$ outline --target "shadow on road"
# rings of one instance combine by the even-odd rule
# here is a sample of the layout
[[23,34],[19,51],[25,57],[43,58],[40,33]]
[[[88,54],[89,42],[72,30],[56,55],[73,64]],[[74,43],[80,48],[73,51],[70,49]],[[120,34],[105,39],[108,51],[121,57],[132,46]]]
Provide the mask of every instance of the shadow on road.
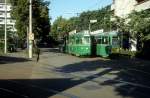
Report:
[[[108,79],[108,78],[103,82],[95,82],[98,83],[101,87],[102,85],[106,86],[110,85],[115,87],[115,93],[116,91],[118,95],[124,96],[122,97],[141,98],[149,98],[150,86],[150,65],[149,67],[150,63],[149,61],[144,61],[136,59],[132,59],[114,60],[102,60],[98,59],[100,60],[89,61],[85,61],[77,63],[65,65],[66,66],[54,68],[53,72],[54,71],[62,73],[68,74],[76,72],[81,72],[81,75],[83,71],[89,71],[87,72],[98,70],[96,69],[104,68],[105,70],[98,72],[95,74],[89,75],[85,78],[73,79],[75,78],[60,78],[40,79],[17,79],[9,80],[11,79],[4,80],[0,80],[0,98],[13,98],[11,97],[20,98],[47,98],[56,94],[60,94],[60,96],[65,96],[69,98],[79,98],[75,95],[71,95],[67,93],[62,93],[62,91],[66,90],[73,87],[88,81],[93,81],[94,78],[104,79],[103,75],[116,75],[116,78],[112,79]],[[29,61],[25,59],[21,59],[15,60],[18,58],[9,58],[10,61],[8,61],[9,63],[18,62],[22,62]],[[110,73],[114,71],[117,71],[117,73]]]
[[25,58],[15,57],[4,56],[0,56],[0,64],[7,64],[11,63],[24,62],[31,61]]
[[[113,69],[104,74],[107,75],[113,75],[117,76],[117,77],[113,79],[109,79],[104,77],[96,76],[98,77],[106,80],[102,83],[98,83],[101,85],[105,85],[106,86],[110,85],[115,87],[115,91],[119,93],[118,94],[124,97],[139,98],[148,98],[148,97],[150,94],[150,62],[138,59],[121,59],[117,60],[103,60],[89,61],[85,61],[78,63],[67,65],[62,67],[56,68],[56,71],[58,71],[66,73],[80,72],[85,71],[89,71],[87,72],[93,71],[100,68],[104,68]],[[111,73],[111,71],[116,71],[116,73]]]
[[[53,95],[58,94],[63,97],[72,98],[80,98],[76,95],[74,95],[67,93],[63,93],[61,92],[67,89],[71,88],[82,83],[89,81],[95,78],[96,77],[92,75],[86,78],[89,78],[87,79],[83,79],[75,80],[72,78],[67,78],[49,79],[19,79],[9,80],[0,80],[0,98],[13,98],[11,97],[20,98],[47,98]],[[108,69],[95,75],[99,75],[100,76],[105,74],[112,70]]]

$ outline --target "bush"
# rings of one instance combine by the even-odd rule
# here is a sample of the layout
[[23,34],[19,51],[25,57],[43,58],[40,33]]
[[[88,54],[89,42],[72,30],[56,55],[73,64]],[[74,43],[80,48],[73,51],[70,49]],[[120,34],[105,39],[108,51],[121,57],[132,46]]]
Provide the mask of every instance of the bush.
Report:
[[141,51],[139,51],[136,53],[136,57],[144,59],[150,59],[150,50],[149,52],[150,48],[150,40],[148,40],[144,42],[144,45]]
[[0,50],[3,50],[4,48],[4,43],[0,42]]
[[110,58],[114,59],[119,58],[130,58],[135,57],[136,52],[131,51],[122,49],[117,49],[115,50],[116,49],[112,50],[112,55],[111,53]]

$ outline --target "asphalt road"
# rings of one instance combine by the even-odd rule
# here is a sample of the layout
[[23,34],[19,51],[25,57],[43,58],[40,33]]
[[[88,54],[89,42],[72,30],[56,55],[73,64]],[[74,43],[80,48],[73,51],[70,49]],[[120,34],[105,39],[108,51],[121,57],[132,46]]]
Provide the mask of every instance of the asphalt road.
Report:
[[36,58],[29,60],[20,55],[22,54],[11,54],[11,56],[0,57],[0,98],[149,98],[150,86],[149,82],[150,78],[149,68],[150,62],[136,59],[127,60],[123,59],[119,59],[115,60],[105,59],[98,57],[76,57],[71,55],[60,53],[55,49],[42,49],[39,62],[36,62]]

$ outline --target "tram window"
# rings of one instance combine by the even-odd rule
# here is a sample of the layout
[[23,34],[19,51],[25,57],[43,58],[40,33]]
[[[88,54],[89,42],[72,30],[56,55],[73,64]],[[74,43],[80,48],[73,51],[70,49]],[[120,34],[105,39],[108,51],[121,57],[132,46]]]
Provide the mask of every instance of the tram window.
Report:
[[102,44],[108,44],[109,43],[108,38],[109,37],[102,37]]
[[71,44],[71,40],[70,38],[68,43]]
[[100,37],[98,40],[97,38],[97,43],[100,44],[102,43],[102,39]]
[[116,46],[119,45],[119,41],[117,37],[113,37],[112,41],[112,45]]
[[76,44],[79,44],[79,39],[77,38],[76,40]]
[[74,44],[74,39],[72,37],[69,41],[69,44]]
[[73,40],[72,38],[72,44],[75,44],[76,43],[74,38]]
[[85,37],[82,39],[84,44],[89,44],[90,42],[90,38],[89,37]]
[[76,44],[82,44],[82,39],[81,38],[77,38],[76,40]]

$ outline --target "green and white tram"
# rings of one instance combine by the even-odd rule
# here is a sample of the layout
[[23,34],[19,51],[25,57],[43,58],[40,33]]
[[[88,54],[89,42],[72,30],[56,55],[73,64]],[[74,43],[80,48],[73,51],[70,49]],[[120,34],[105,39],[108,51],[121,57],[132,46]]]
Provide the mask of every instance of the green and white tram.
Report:
[[73,54],[77,56],[90,55],[91,55],[91,39],[89,33],[88,35],[88,31],[83,31],[78,33],[72,34],[70,34],[68,38],[68,42],[66,46],[67,50],[68,53]]
[[103,32],[103,33],[96,34],[95,37],[97,43],[96,46],[96,54],[97,56],[108,57],[110,55],[111,51],[111,47],[109,39],[109,35],[107,33]]
[[65,52],[71,54],[78,56],[84,56],[82,55],[86,56],[95,55],[103,57],[107,57],[111,54],[111,50],[114,48],[118,48],[120,47],[120,43],[119,39],[118,32],[112,31],[114,32],[97,32],[96,34],[92,34],[87,31],[83,31],[81,32],[69,34],[68,39],[66,41],[66,47]]

